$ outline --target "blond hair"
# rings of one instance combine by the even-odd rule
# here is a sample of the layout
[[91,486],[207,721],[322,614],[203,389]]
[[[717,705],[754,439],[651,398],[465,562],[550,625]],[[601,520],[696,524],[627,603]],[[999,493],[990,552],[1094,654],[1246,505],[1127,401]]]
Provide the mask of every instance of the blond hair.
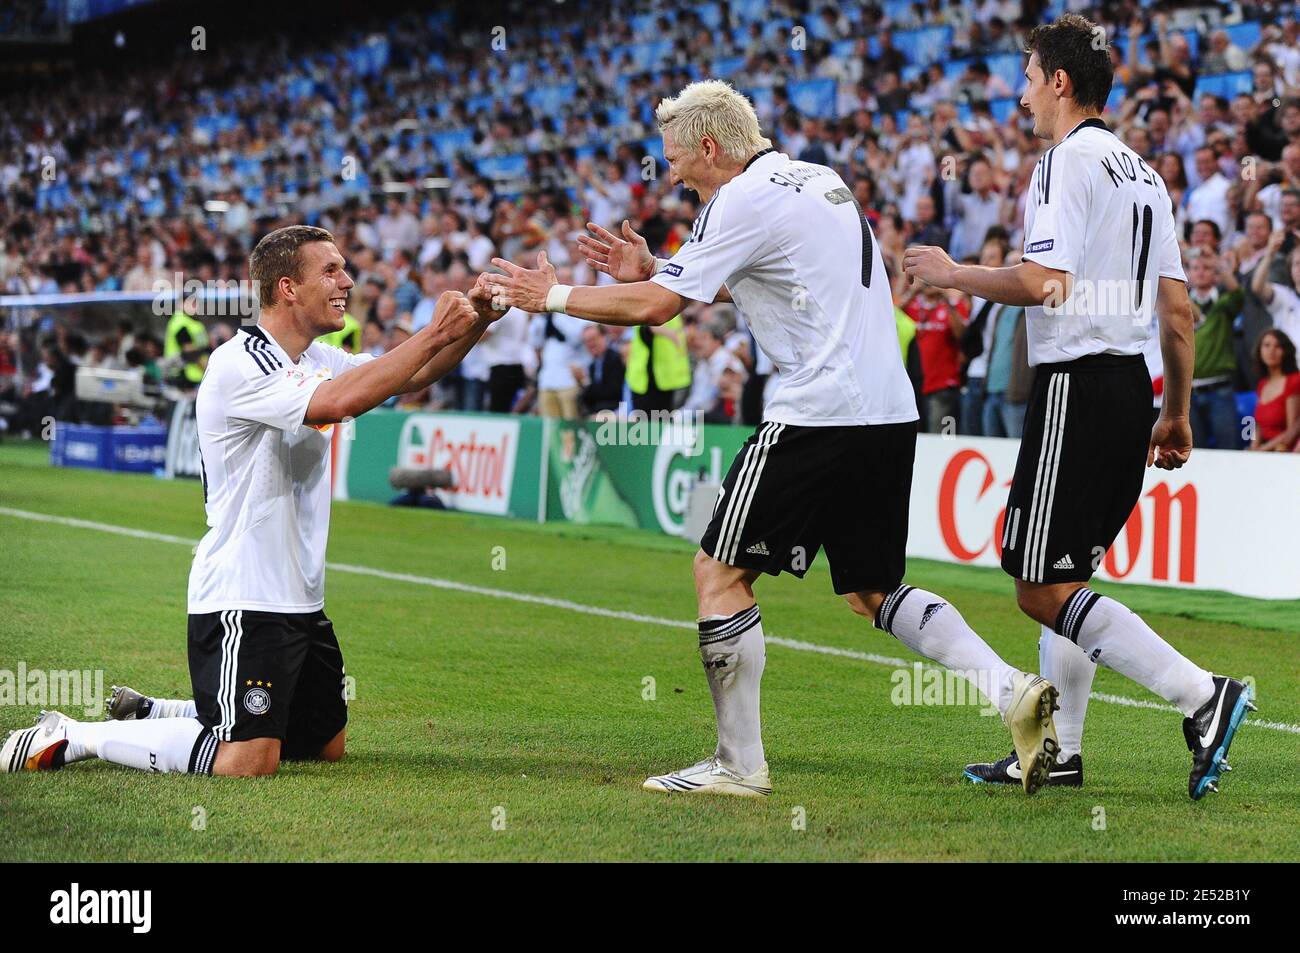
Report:
[[746,161],[759,151],[771,146],[771,141],[761,135],[758,118],[750,101],[727,83],[719,80],[706,80],[689,84],[675,97],[663,100],[656,109],[656,118],[661,132],[672,131],[677,145],[692,152],[698,152],[702,138],[712,138],[724,154],[737,161]]

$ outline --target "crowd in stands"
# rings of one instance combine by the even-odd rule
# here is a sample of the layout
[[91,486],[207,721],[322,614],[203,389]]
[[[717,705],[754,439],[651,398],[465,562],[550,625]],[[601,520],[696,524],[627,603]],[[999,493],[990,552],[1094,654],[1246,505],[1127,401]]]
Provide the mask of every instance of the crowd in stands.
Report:
[[[1043,150],[1018,106],[1027,29],[1070,9],[1102,24],[1115,66],[1115,88],[1103,119],[1164,178],[1173,201],[1197,321],[1193,421],[1199,447],[1300,449],[1300,389],[1294,345],[1300,325],[1300,24],[1272,2],[1174,4],[902,0],[850,5],[752,0],[654,4],[571,3],[519,15],[502,34],[460,12],[403,17],[320,47],[290,48],[282,35],[141,66],[109,82],[91,74],[46,96],[0,99],[0,294],[151,290],[177,272],[206,281],[244,278],[251,245],[270,228],[302,221],[332,230],[357,282],[348,306],[359,328],[351,345],[377,354],[428,322],[434,300],[445,288],[467,289],[495,255],[529,264],[542,249],[570,285],[596,281],[574,242],[588,220],[614,227],[626,217],[660,256],[669,257],[689,236],[697,199],[668,183],[652,115],[655,104],[695,78],[722,77],[752,97],[765,131],[783,153],[837,168],[866,212],[894,280],[898,333],[928,431],[1018,437],[1029,387],[1023,310],[909,285],[897,267],[906,244],[941,244],[956,259],[1003,265],[1017,260],[1030,175]],[[669,326],[631,331],[593,327],[564,315],[510,314],[452,378],[402,404],[574,416],[612,411],[625,403],[647,410],[687,407],[712,420],[754,424],[776,375],[732,305],[694,305]],[[19,350],[38,374],[16,383],[18,401],[93,355],[147,366],[149,348],[73,347],[74,329],[0,341],[0,381]],[[1159,389],[1160,354],[1154,345],[1147,359]]]

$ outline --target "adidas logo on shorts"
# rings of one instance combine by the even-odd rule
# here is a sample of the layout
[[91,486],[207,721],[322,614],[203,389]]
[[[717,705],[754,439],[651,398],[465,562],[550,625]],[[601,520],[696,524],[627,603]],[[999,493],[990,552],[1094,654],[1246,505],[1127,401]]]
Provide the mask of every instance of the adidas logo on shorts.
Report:
[[1066,554],[1055,562],[1052,568],[1058,570],[1067,570],[1074,569],[1075,567],[1069,554]]
[[767,556],[770,556],[770,552],[763,541],[760,541],[746,548],[746,553],[751,554]]

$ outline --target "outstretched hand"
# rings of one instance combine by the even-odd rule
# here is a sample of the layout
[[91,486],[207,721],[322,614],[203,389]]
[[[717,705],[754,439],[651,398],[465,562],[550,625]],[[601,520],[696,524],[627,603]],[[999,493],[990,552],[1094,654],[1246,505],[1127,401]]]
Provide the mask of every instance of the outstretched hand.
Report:
[[545,252],[538,252],[538,268],[531,270],[500,258],[493,258],[491,263],[503,271],[505,275],[491,274],[485,276],[491,289],[493,307],[499,309],[514,307],[533,313],[546,312],[546,300],[550,288],[557,283],[555,268],[549,262]]
[[621,226],[623,238],[592,222],[586,223],[591,236],[580,235],[576,241],[591,268],[609,275],[619,282],[635,282],[649,279],[654,274],[655,260],[644,237],[637,233],[625,218]]

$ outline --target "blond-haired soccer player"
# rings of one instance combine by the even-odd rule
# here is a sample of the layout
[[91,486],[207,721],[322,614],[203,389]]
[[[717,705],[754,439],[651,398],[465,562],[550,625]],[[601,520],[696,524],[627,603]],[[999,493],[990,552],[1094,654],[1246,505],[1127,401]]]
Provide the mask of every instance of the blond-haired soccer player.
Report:
[[715,705],[719,739],[715,753],[692,767],[647,779],[644,786],[654,791],[764,795],[772,790],[760,732],[759,686],[765,663],[763,629],[753,587],[762,573],[803,575],[821,548],[827,553],[834,588],[852,609],[914,650],[975,681],[1002,712],[1025,765],[1024,788],[1031,793],[1044,781],[1055,751],[1052,685],[1005,664],[942,596],[902,583],[918,416],[912,389],[899,353],[888,275],[870,227],[845,182],[829,167],[793,160],[771,148],[748,100],[722,81],[693,83],[657,108],[671,180],[697,192],[703,204],[688,241],[670,261],[657,262],[625,221],[622,239],[598,227],[584,244],[590,263],[623,283],[572,288],[558,284],[543,254],[535,271],[495,258],[507,275],[488,276],[499,304],[572,315],[612,325],[662,325],[692,301],[734,300],[762,348],[780,370],[780,383],[766,407],[765,420],[734,460],[693,566],[699,602],[698,646]]

